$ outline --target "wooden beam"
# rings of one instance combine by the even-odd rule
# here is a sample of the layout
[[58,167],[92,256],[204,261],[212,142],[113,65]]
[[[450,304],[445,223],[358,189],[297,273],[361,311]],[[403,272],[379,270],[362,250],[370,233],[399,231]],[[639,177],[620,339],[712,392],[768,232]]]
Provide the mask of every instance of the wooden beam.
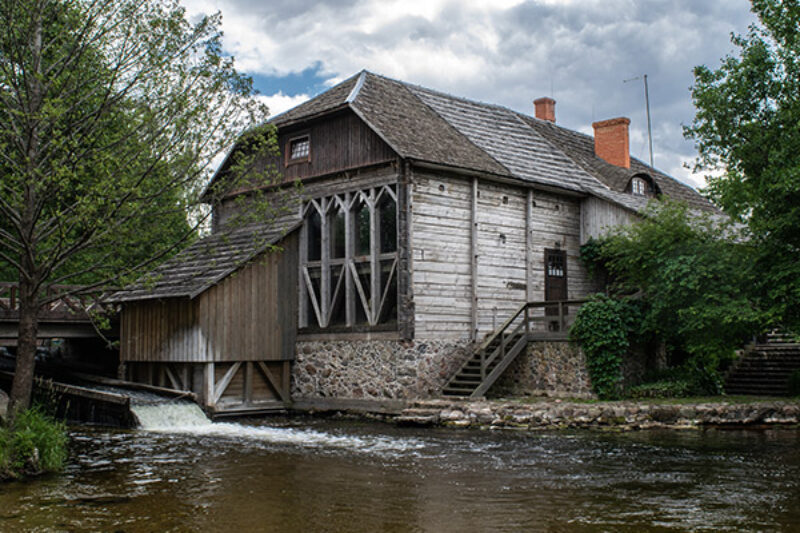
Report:
[[241,362],[236,362],[228,369],[222,378],[219,383],[214,383],[214,389],[213,404],[217,404],[224,393],[225,392],[241,366]]
[[471,207],[471,229],[470,246],[471,262],[470,266],[471,286],[471,329],[470,338],[473,342],[477,340],[478,330],[478,230],[478,222],[477,218],[478,200],[478,177],[473,177],[472,182]]
[[298,327],[302,328],[308,326],[307,293],[307,289],[305,285],[304,276],[305,266],[307,262],[308,236],[308,225],[305,220],[302,227],[301,227],[298,246],[298,266],[299,270],[298,297]]
[[319,303],[320,311],[319,323],[321,327],[327,327],[330,319],[331,287],[330,270],[330,242],[329,217],[332,204],[335,210],[335,200],[332,198],[322,198],[320,201],[322,209],[320,214],[321,226],[321,262]]
[[409,167],[403,159],[398,161],[399,173],[397,188],[397,239],[398,247],[397,251],[398,261],[398,294],[397,305],[398,327],[401,337],[405,339],[414,339],[414,310],[413,287],[411,273],[413,264],[411,251],[413,239],[411,219],[411,188],[412,176]]
[[371,326],[377,324],[379,311],[380,279],[380,262],[378,257],[380,253],[379,218],[376,189],[370,189],[370,200],[368,203],[370,214],[370,256],[371,270],[370,304],[369,322]]
[[525,262],[526,278],[526,301],[533,301],[533,274],[532,270],[533,264],[533,237],[532,233],[533,205],[533,189],[528,189],[527,193],[525,214],[526,250]]
[[283,377],[280,381],[276,376],[275,377],[263,361],[258,361],[257,365],[260,370],[269,383],[284,402],[289,402],[288,391],[284,390],[282,385]]
[[214,362],[210,362],[205,365],[203,379],[204,377],[203,396],[203,403],[207,406],[214,406],[214,400],[215,373]]
[[253,379],[253,363],[250,361],[245,362],[244,389],[244,402],[248,404],[252,403]]
[[354,242],[355,238],[354,231],[354,224],[352,208],[353,204],[353,194],[348,191],[345,195],[345,262],[343,266],[345,278],[345,303],[346,325],[349,327],[354,325],[356,319],[354,285],[348,266],[352,263],[352,259],[354,255]]
[[169,367],[169,363],[164,363],[163,366],[165,373],[173,388],[177,390],[183,390],[184,388],[179,380],[172,371]]

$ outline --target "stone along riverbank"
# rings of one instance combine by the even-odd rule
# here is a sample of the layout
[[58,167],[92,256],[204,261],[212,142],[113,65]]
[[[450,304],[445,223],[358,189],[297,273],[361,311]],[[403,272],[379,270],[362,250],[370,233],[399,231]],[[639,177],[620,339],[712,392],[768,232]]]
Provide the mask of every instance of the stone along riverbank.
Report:
[[620,401],[614,402],[589,403],[573,401],[551,400],[527,403],[518,401],[470,401],[426,400],[412,403],[391,419],[400,425],[466,427],[498,429],[504,428],[536,430],[540,429],[585,428],[628,430],[665,428],[674,429],[685,429],[707,427],[737,427],[741,428],[765,426],[797,428],[800,421],[800,401],[758,401],[743,403],[723,401],[677,404]]

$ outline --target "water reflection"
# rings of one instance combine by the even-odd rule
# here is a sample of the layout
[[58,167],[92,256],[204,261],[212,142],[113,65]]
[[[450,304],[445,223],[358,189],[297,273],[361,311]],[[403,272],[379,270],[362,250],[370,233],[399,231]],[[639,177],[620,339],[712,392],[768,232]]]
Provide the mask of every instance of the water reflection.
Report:
[[380,424],[299,419],[272,420],[267,424],[228,424],[176,433],[75,430],[71,464],[64,474],[28,484],[0,485],[0,531],[100,530],[104,531],[498,531],[789,530],[800,522],[800,437],[797,431],[724,432],[542,433],[402,429]]

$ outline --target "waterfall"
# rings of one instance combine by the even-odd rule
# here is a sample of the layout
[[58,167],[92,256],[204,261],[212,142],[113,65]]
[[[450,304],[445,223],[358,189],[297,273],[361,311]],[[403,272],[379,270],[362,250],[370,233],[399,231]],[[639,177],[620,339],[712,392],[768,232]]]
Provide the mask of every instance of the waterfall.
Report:
[[188,429],[198,429],[213,424],[198,405],[190,401],[173,401],[141,403],[132,398],[131,410],[137,419],[141,429],[156,431],[178,431]]

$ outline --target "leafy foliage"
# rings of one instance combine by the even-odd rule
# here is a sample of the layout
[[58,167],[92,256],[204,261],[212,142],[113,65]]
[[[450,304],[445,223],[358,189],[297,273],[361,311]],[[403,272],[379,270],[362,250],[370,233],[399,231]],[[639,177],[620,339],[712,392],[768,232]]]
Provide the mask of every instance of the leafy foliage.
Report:
[[622,370],[623,359],[630,346],[631,335],[637,330],[637,325],[641,318],[638,307],[629,302],[599,294],[594,296],[580,308],[570,332],[570,338],[580,344],[587,361],[587,367],[594,391],[600,399],[613,399],[618,397],[621,392]]
[[[667,202],[653,202],[642,220],[619,230],[594,247],[594,256],[584,260],[602,263],[613,276],[614,281],[607,290],[618,297],[635,296],[640,303],[641,319],[631,331],[642,338],[655,338],[665,343],[673,366],[681,366],[684,372],[682,379],[690,383],[694,393],[719,393],[722,389],[719,367],[734,357],[734,351],[763,329],[771,317],[759,307],[759,300],[753,290],[753,281],[758,273],[753,267],[754,245],[742,239],[737,227],[709,216],[690,212],[685,205]],[[625,330],[606,333],[618,338]]]
[[12,425],[8,427],[0,427],[0,479],[15,478],[47,472],[61,471],[66,460],[68,439],[65,425],[44,414],[37,406],[18,413]]
[[[200,202],[217,204],[229,190],[262,190],[279,179],[268,161],[276,152],[275,128],[264,124],[268,109],[253,96],[252,80],[235,70],[232,58],[222,53],[219,14],[190,23],[178,0],[128,0],[89,2],[69,0],[23,0],[0,3],[0,141],[0,277],[19,281],[20,329],[16,376],[11,393],[11,404],[26,406],[30,398],[37,312],[48,301],[110,284],[124,284],[189,242],[210,213]],[[225,187],[207,187],[215,159],[224,153],[243,130],[248,132],[243,141],[260,149],[256,157],[233,157],[226,171]],[[250,195],[250,215],[265,224],[277,213],[264,193]],[[64,284],[79,284],[71,289],[57,288]]]
[[800,5],[794,0],[752,0],[752,8],[761,23],[750,27],[746,35],[733,35],[732,42],[738,49],[738,55],[725,57],[717,70],[704,66],[695,67],[692,93],[697,113],[692,125],[685,130],[685,134],[696,141],[699,152],[696,168],[709,172],[707,194],[729,214],[750,227],[754,253],[751,259],[759,275],[752,278],[764,308],[770,311],[773,323],[800,331],[800,219],[800,92]]

